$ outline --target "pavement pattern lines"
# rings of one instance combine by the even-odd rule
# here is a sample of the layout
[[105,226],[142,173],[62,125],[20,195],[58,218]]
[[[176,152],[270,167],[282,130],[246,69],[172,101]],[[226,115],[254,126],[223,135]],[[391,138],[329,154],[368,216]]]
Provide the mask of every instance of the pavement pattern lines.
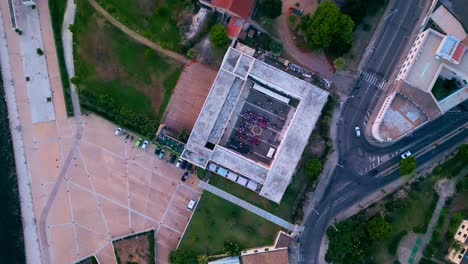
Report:
[[[96,255],[101,263],[115,263],[115,257],[109,253],[108,245],[116,238],[152,229],[156,230],[157,258],[158,263],[166,263],[171,250],[175,249],[186,227],[191,214],[186,208],[188,202],[192,199],[198,200],[201,194],[196,177],[190,177],[186,183],[180,183],[181,170],[164,161],[160,160],[152,153],[154,146],[147,152],[133,147],[132,142],[125,143],[122,137],[113,136],[114,125],[92,114],[84,118],[83,137],[73,157],[65,176],[65,182],[59,189],[47,220],[47,232],[51,263],[71,263],[90,255]],[[46,189],[36,199],[41,202],[48,194]],[[40,141],[38,151],[47,151]]]

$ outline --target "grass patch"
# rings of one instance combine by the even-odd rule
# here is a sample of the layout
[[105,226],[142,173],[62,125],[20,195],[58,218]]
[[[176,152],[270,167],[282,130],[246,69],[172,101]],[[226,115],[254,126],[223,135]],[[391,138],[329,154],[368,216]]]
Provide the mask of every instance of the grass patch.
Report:
[[69,117],[73,116],[73,108],[68,73],[66,69],[63,49],[62,40],[62,34],[61,30],[63,22],[64,15],[67,3],[67,0],[49,0],[49,8],[51,16],[52,27],[54,35],[54,38],[57,54],[61,79],[63,88],[65,104],[68,118]]
[[75,36],[75,65],[76,75],[75,79],[79,87],[80,103],[84,108],[95,112],[120,125],[149,137],[153,136],[166,108],[182,69],[180,63],[166,57],[161,56],[152,50],[136,42],[106,21],[96,13],[87,1],[78,1],[77,6],[77,15],[73,31]]
[[434,96],[438,101],[442,100],[458,90],[459,89],[455,79],[447,79],[441,78],[439,77],[436,81],[431,91]]
[[235,241],[243,248],[247,248],[273,244],[276,233],[281,229],[279,227],[241,208],[210,193],[205,192],[202,197],[195,213],[180,245],[179,250],[195,252],[197,255],[204,254],[210,255],[214,254],[223,253],[224,241]]
[[173,50],[177,50],[182,38],[181,35],[181,27],[186,27],[191,21],[191,15],[194,9],[194,3],[190,0],[164,0],[160,1],[140,0],[97,0],[98,3],[118,20],[132,29],[160,45],[164,48]]
[[1,170],[0,185],[4,189],[0,194],[1,201],[0,206],[2,213],[0,229],[1,238],[0,243],[0,257],[3,263],[26,263],[24,248],[23,233],[21,218],[21,214],[19,198],[17,177],[13,149],[10,132],[7,107],[4,96],[4,91],[2,77],[0,74],[0,145],[1,143],[0,153],[1,157],[0,162],[0,172]]

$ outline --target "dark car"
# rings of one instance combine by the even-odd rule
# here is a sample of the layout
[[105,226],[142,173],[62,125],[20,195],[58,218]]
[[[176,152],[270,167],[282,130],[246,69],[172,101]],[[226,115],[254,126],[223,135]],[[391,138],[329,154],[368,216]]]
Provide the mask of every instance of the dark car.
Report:
[[154,153],[156,154],[154,155],[159,155],[161,151],[161,149],[162,148],[158,147],[156,148]]
[[184,159],[181,165],[181,169],[185,170],[187,167],[189,163],[185,160]]
[[172,155],[170,159],[170,163],[174,163],[176,161],[177,157],[177,155],[172,154]]
[[193,164],[189,163],[187,166],[187,171],[191,171],[193,167]]
[[184,172],[184,173],[181,178],[181,181],[186,181],[189,176],[189,173],[188,172]]

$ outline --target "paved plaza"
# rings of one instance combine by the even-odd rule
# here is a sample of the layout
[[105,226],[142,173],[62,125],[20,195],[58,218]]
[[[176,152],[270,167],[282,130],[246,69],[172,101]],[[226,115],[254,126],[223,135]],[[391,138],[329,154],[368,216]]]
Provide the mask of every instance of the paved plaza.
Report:
[[[191,212],[186,209],[190,199],[199,199],[201,193],[196,176],[183,183],[179,180],[183,172],[153,154],[154,146],[150,146],[147,152],[133,147],[133,142],[125,142],[123,137],[114,136],[115,125],[94,115],[82,116],[82,134],[76,134],[79,123],[75,118],[67,118],[47,0],[39,2],[37,8],[16,9],[16,12],[31,12],[32,14],[17,16],[17,26],[29,31],[32,27],[22,27],[26,17],[39,19],[40,31],[33,33],[34,37],[42,40],[46,68],[38,68],[38,74],[45,77],[52,96],[49,103],[53,105],[53,118],[39,119],[32,110],[30,87],[26,80],[29,69],[23,61],[24,43],[31,32],[18,35],[11,27],[11,20],[7,1],[0,1],[0,17],[3,33],[0,38],[2,73],[5,78],[5,91],[8,100],[18,172],[18,176],[24,227],[25,244],[28,263],[41,263],[41,259],[49,263],[73,263],[94,254],[101,263],[116,263],[112,242],[116,238],[147,230],[154,229],[156,234],[156,255],[158,263],[167,263],[169,253],[176,248],[191,216]],[[45,231],[38,223],[45,219]],[[58,187],[56,195],[52,195],[54,187]],[[62,175],[65,181],[58,185]],[[71,160],[66,160],[71,152]],[[49,197],[53,202],[48,204]],[[34,43],[42,43],[37,39]]]

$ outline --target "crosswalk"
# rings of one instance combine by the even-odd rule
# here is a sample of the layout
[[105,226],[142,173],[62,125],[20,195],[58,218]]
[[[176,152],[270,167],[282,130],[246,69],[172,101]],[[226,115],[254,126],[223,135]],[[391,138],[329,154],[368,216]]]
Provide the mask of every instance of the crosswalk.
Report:
[[368,83],[377,87],[380,89],[383,89],[385,86],[387,82],[373,75],[366,72],[362,72],[363,79]]

